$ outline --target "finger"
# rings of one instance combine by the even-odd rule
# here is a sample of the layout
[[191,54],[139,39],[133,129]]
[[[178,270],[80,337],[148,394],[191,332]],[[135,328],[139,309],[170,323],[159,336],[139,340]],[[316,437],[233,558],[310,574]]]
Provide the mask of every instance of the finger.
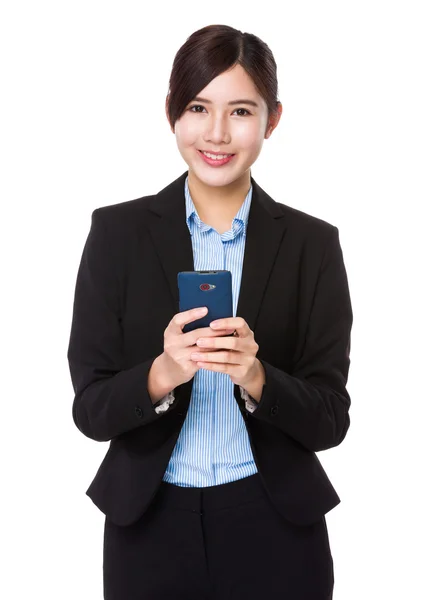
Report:
[[245,337],[251,331],[248,326],[245,320],[241,317],[230,317],[232,318],[227,318],[215,320],[210,323],[210,327],[216,331],[227,328],[237,331],[238,336]]
[[234,364],[240,364],[237,362],[239,359],[239,353],[235,353],[228,351],[223,351],[219,351],[214,353],[209,353],[198,351],[192,352],[190,357],[192,361],[201,362],[217,363]]
[[185,325],[203,317],[207,314],[207,307],[199,307],[178,313],[173,317],[171,323],[171,327],[173,332],[178,333],[182,330]]
[[204,337],[208,337],[212,338],[219,337],[225,337],[231,334],[233,330],[213,330],[209,327],[203,327],[205,328],[200,328],[184,333],[183,334],[183,341],[185,346],[192,346],[196,344],[197,339]]
[[223,336],[207,338],[207,337],[200,336],[196,341],[196,346],[204,351],[208,350],[212,348],[217,349],[225,349],[238,351],[239,343],[235,337],[231,336]]

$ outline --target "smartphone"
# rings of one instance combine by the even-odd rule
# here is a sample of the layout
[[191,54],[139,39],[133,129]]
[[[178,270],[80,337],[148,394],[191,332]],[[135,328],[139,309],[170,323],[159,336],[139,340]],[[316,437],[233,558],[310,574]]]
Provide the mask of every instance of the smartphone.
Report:
[[183,328],[183,333],[199,328],[205,327],[209,327],[211,322],[214,320],[233,316],[232,275],[230,271],[226,270],[219,270],[205,271],[189,271],[179,272],[177,276],[179,295],[179,313],[194,308],[206,306],[208,309],[208,313],[201,318],[186,324]]

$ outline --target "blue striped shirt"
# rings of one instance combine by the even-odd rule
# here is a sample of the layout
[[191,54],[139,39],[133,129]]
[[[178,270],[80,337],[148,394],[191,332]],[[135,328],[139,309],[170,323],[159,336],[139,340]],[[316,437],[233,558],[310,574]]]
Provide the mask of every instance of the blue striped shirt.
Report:
[[[190,402],[187,414],[163,478],[164,481],[185,487],[204,487],[217,485],[245,478],[258,472],[253,456],[247,429],[234,395],[234,385],[228,374],[208,370],[201,368],[195,374]],[[233,317],[236,313],[239,294],[248,220],[252,196],[252,185],[242,205],[233,220],[231,229],[221,234],[200,219],[190,194],[187,177],[185,183],[186,220],[191,237],[194,261],[194,270],[228,270],[232,273]],[[252,412],[256,406],[245,391],[240,388],[247,410]],[[173,403],[173,392],[166,397]]]

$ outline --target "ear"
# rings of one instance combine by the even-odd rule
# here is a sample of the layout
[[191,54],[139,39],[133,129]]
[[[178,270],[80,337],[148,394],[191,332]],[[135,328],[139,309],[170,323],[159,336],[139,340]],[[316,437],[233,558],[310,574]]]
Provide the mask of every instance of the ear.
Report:
[[281,102],[278,101],[276,111],[269,115],[267,127],[265,137],[265,139],[268,139],[273,131],[277,126],[281,117],[283,108]]

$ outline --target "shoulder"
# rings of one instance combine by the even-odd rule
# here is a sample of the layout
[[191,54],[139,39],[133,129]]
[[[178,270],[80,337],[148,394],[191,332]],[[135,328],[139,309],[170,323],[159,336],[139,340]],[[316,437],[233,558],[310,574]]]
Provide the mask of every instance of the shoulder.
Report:
[[150,195],[117,203],[100,206],[96,208],[92,211],[91,219],[92,227],[98,229],[115,241],[119,238],[123,244],[129,239],[137,238],[139,235],[143,236],[146,229],[152,216],[149,207],[156,195]]
[[332,230],[336,229],[335,225],[325,220],[295,208],[279,202],[275,203],[280,207],[286,219],[288,226],[301,227],[307,232],[317,234],[324,235],[327,237],[331,234]]
[[329,239],[337,229],[335,225],[327,221],[280,201],[276,200],[276,196],[271,195],[258,185],[253,178],[253,182],[256,187],[261,204],[276,218],[284,217],[284,224],[287,228],[289,235],[294,235],[298,239],[305,239],[314,238],[316,241],[324,239]]
[[151,202],[155,197],[155,195],[150,195],[130,200],[112,204],[100,206],[94,209],[92,213],[92,216],[110,226],[114,223],[124,227],[125,226],[134,224],[145,218],[149,213],[148,209]]
[[325,220],[304,211],[302,211],[284,203],[271,199],[280,212],[280,216],[284,216],[284,223],[286,227],[285,237],[288,239],[288,243],[293,245],[294,248],[304,250],[308,255],[323,256],[326,248],[333,244],[335,240],[339,240],[339,231],[337,226]]

